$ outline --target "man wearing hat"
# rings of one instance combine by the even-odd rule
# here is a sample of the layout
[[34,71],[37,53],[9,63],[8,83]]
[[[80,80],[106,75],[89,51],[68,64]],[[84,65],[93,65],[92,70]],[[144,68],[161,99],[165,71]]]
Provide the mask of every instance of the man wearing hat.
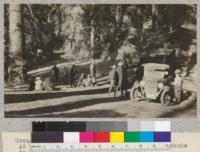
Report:
[[120,89],[121,93],[121,98],[123,95],[124,90],[126,95],[127,95],[127,91],[128,79],[127,69],[124,67],[124,63],[123,62],[119,62],[118,67],[119,81],[119,85],[118,85]]
[[116,65],[114,65],[113,64],[112,69],[109,75],[110,75],[110,83],[109,94],[109,96],[112,91],[114,88],[114,97],[116,97],[116,93],[119,79],[118,73],[116,69],[117,69]]
[[173,83],[174,87],[174,91],[175,97],[176,102],[179,103],[181,102],[182,86],[183,82],[183,77],[181,75],[181,70],[180,69],[176,69],[175,72],[175,79]]

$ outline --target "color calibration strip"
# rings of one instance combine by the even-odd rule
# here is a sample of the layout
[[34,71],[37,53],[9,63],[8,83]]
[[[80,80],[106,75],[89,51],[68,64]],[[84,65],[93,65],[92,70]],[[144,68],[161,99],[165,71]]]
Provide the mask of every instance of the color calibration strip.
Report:
[[115,143],[134,142],[171,142],[171,132],[63,132],[65,133],[59,132],[49,132],[41,133],[37,132],[39,133],[32,133],[32,143]]
[[[122,143],[100,143],[102,144],[96,143],[67,143],[69,142],[63,143],[31,143],[31,133],[29,132],[2,132],[1,136],[2,138],[3,151],[1,152],[68,152],[66,151],[75,152],[113,152],[117,151],[118,152],[197,152],[198,147],[199,149],[200,133],[198,132],[187,132],[183,133],[183,132],[174,132],[173,131],[171,139],[173,140],[169,143],[168,142],[146,143],[135,142],[135,143],[130,142]],[[77,139],[74,137],[73,135],[74,139]],[[100,140],[102,139],[97,139]]]
[[170,132],[171,128],[170,121],[130,121],[126,122],[124,121],[86,121],[88,122],[75,121],[68,122],[60,121],[62,122],[54,121],[45,122],[47,121],[43,122],[33,122],[32,125],[32,132],[104,132],[111,131],[115,132],[126,131],[149,132],[147,131],[154,132]]
[[35,143],[93,143],[122,143],[127,142],[125,143],[132,142],[171,142],[171,130],[170,121],[142,121],[138,123],[130,121],[128,122],[123,122],[119,121],[115,122],[111,121],[105,122],[92,121],[88,122],[82,122],[33,122],[32,127],[32,142]]

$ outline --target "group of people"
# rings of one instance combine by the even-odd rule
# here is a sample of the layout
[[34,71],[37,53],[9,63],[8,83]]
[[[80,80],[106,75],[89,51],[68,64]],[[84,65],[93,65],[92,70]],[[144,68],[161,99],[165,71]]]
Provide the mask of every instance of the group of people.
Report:
[[59,79],[61,78],[59,68],[55,65],[52,67],[49,74],[45,76],[40,76],[33,78],[35,77],[30,78],[29,83],[29,90],[32,91],[32,90],[41,91],[43,90],[48,91],[55,90],[55,89],[54,85],[60,83],[61,81],[59,80],[62,80],[62,83],[66,84],[70,83],[71,88],[79,87],[83,86],[84,87],[88,87],[95,86],[96,84],[96,78],[92,77],[89,73],[86,78],[85,75],[85,73],[81,73],[81,74],[78,78],[77,68],[74,63],[71,66],[67,67],[64,68],[63,73],[63,79]]
[[110,82],[109,95],[111,94],[112,90],[114,90],[114,97],[116,97],[116,94],[118,90],[120,90],[121,96],[121,97],[125,95],[125,96],[129,93],[127,92],[128,84],[128,76],[127,67],[125,63],[120,61],[118,64],[118,67],[115,65],[112,66],[112,69],[109,74],[110,78]]
[[[111,70],[109,75],[110,77],[110,81],[109,96],[113,90],[114,93],[114,97],[116,97],[116,94],[118,90],[120,90],[121,96],[127,95],[128,81],[128,77],[127,66],[125,63],[121,62],[119,62],[118,67],[115,65],[112,66],[112,70]],[[175,77],[168,75],[168,71],[167,73],[164,77],[164,84],[166,85],[170,85],[171,83],[174,87],[174,102],[180,103],[182,99],[182,94],[183,90],[182,88],[184,75],[180,73],[182,73],[180,69],[177,69],[174,71]],[[174,79],[174,81],[171,80]]]
[[92,87],[96,85],[96,81],[95,77],[92,77],[89,73],[86,78],[85,76],[85,73],[82,73],[79,78],[78,81],[77,87]]
[[80,76],[78,76],[77,69],[75,65],[72,65],[69,69],[65,68],[64,69],[64,75],[65,83],[67,84],[69,80],[70,82],[70,84],[72,88],[77,87],[88,87],[95,86],[96,82],[96,78],[91,76],[89,73],[86,78],[86,74],[85,73],[81,73]]
[[[118,91],[119,89],[120,91],[121,97],[126,95],[129,93],[127,92],[128,86],[128,79],[127,64],[121,61],[118,64],[118,66],[114,65],[113,64],[112,69],[109,74],[110,80],[110,85],[109,92],[109,96],[113,90],[114,96],[115,98]],[[32,78],[30,81],[29,86],[29,90],[30,90],[43,91],[41,90],[50,91],[55,90],[54,84],[59,82],[59,70],[58,68],[55,64],[50,71],[50,75],[41,77]],[[71,87],[89,87],[96,86],[96,79],[89,74],[88,74],[86,78],[85,73],[81,73],[81,74],[78,79],[76,76],[76,69],[75,65],[72,65],[68,68],[64,67],[64,80],[67,84],[69,80],[70,82]],[[174,93],[176,101],[179,102],[181,101],[181,96],[183,80],[183,76],[181,74],[181,70],[176,68],[175,73],[175,78],[173,83],[174,87]],[[165,75],[164,79],[166,79],[166,84],[168,79],[169,81],[169,76]]]
[[71,88],[77,87],[76,86],[76,79],[77,79],[76,75],[77,71],[77,66],[76,68],[75,64],[70,65],[72,66],[66,67],[65,66],[63,73],[64,71],[64,80],[66,85],[69,81],[70,83]]
[[36,91],[52,91],[56,89],[54,87],[52,81],[50,78],[51,77],[45,76],[41,77],[36,77],[35,79],[33,78],[32,77],[29,83],[29,90],[31,91],[35,90]]
[[[60,78],[60,73],[59,69],[56,65],[52,65],[54,66],[52,67],[49,74],[44,76],[40,76],[33,78],[35,77],[30,78],[29,83],[29,90],[32,91],[32,90],[41,91],[43,90],[48,91],[55,90],[54,84],[58,84],[59,83],[61,79]],[[64,79],[65,85],[70,80],[71,87],[75,87],[76,76],[75,71],[75,66],[74,64],[67,68],[65,66],[64,71]]]

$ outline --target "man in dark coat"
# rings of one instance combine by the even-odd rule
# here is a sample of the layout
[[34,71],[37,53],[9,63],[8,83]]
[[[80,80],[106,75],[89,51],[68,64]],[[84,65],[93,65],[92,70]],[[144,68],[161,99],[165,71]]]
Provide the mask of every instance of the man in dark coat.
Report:
[[110,83],[109,94],[109,96],[112,91],[114,88],[114,97],[116,97],[116,93],[119,80],[119,78],[118,73],[116,69],[117,67],[114,65],[113,64],[111,72],[109,73],[110,79]]
[[29,82],[29,91],[31,91],[35,90],[35,77],[30,77]]
[[124,65],[123,62],[119,62],[118,67],[119,81],[119,86],[118,86],[121,92],[121,98],[123,95],[124,90],[126,95],[127,95],[127,90],[128,80],[128,76],[127,69],[122,65]]
[[63,78],[65,84],[67,84],[69,79],[69,71],[67,67],[65,67],[63,71],[64,76],[64,80]]
[[59,78],[59,70],[57,66],[55,65],[54,65],[51,70],[51,74],[53,81],[53,82],[57,83]]
[[69,72],[70,76],[70,81],[71,87],[75,87],[75,65],[72,65],[70,68]]

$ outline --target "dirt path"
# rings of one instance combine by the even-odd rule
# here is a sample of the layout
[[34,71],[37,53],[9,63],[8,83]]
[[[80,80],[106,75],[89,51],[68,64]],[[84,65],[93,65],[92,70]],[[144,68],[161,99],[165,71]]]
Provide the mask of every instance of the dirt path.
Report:
[[155,118],[160,117],[169,118],[167,117],[174,118],[172,117],[181,118],[195,118],[196,114],[196,105],[194,101],[196,100],[196,96],[194,95],[189,98],[179,105],[175,105],[167,107],[163,107],[161,104],[154,102],[148,102],[144,101],[133,103],[127,98],[121,98],[119,97],[115,98],[111,97],[106,93],[102,94],[83,95],[75,96],[70,96],[54,99],[38,100],[30,102],[13,103],[5,105],[5,115],[8,116],[15,117],[57,117],[113,117],[122,118],[126,117],[135,118]]

